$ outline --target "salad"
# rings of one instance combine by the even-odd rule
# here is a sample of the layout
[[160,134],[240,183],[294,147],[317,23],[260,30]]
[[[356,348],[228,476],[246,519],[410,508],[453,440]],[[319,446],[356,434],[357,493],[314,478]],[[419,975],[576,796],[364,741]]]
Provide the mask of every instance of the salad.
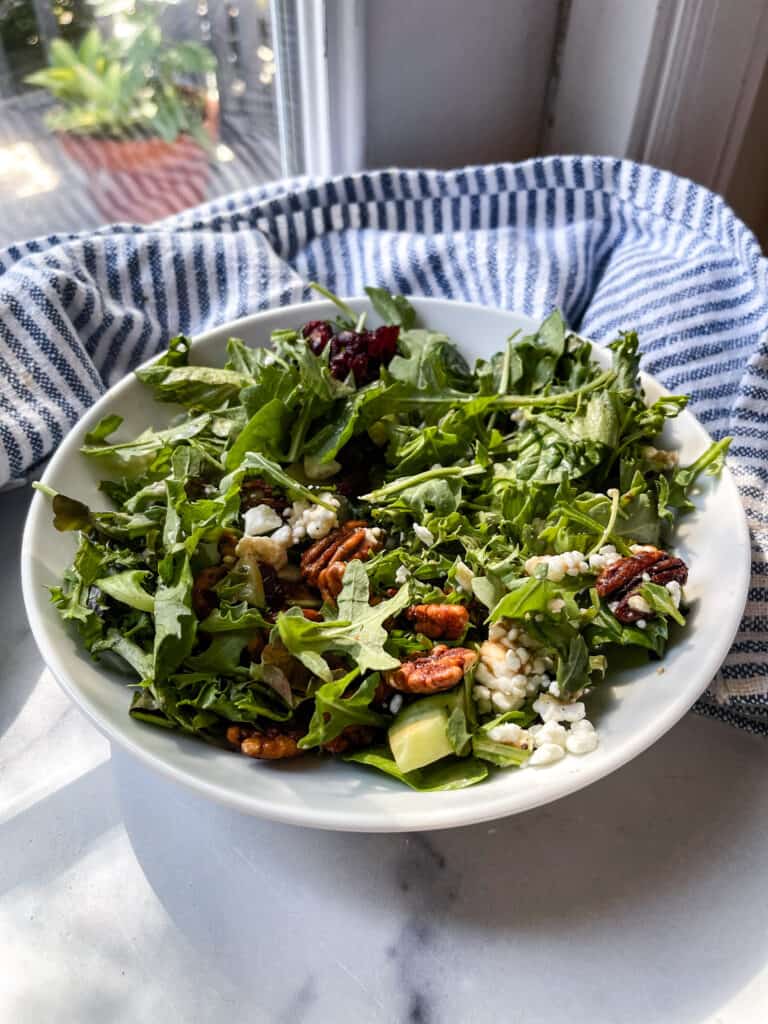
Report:
[[675,452],[658,447],[663,424],[686,407],[686,397],[666,394],[648,407],[638,381],[638,337],[626,331],[611,344],[612,367],[603,371],[591,358],[591,349],[554,311],[531,337],[510,336],[497,353],[470,368],[448,336],[421,328],[407,299],[380,289],[365,289],[382,324],[372,328],[343,301],[318,288],[336,304],[337,317],[273,332],[270,345],[255,349],[231,338],[224,368],[193,365],[189,339],[174,337],[162,357],[136,373],[155,398],[180,410],[167,427],[122,438],[120,416],[108,415],[87,435],[82,453],[102,470],[106,512],[37,484],[52,500],[55,528],[78,533],[78,551],[51,599],[93,657],[132,673],[130,713],[138,722],[186,733],[259,760],[313,755],[368,765],[420,790],[456,789],[478,783],[497,770],[545,765],[595,750],[599,735],[587,715],[590,696],[625,649],[659,660],[676,625],[684,625],[686,564],[669,550],[677,518],[693,509],[689,495],[699,473],[719,473],[730,439],[718,440],[691,466],[680,467]]

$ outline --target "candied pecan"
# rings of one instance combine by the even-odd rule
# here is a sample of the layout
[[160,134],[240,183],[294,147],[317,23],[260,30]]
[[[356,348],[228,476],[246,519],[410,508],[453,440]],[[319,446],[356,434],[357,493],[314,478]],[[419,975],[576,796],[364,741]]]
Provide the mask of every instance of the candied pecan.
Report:
[[353,749],[357,749],[371,745],[376,737],[376,730],[370,726],[353,724],[345,727],[339,735],[332,740],[322,745],[322,749],[328,753],[339,754]]
[[630,556],[624,557],[602,570],[597,578],[596,587],[599,596],[604,597],[626,588],[634,583],[637,577],[642,577],[643,572],[647,571],[653,564],[666,557],[666,553],[656,548],[650,546]]
[[218,565],[206,568],[200,571],[194,579],[191,596],[193,609],[200,620],[205,619],[218,605],[218,598],[213,589],[218,582],[229,572],[228,566]]
[[422,604],[409,607],[405,613],[406,618],[412,623],[415,631],[433,639],[455,640],[462,636],[468,624],[469,616],[467,609],[463,605],[441,604]]
[[653,547],[649,546],[629,557],[621,559],[604,570],[598,578],[596,586],[600,596],[612,595],[614,602],[610,606],[616,618],[624,624],[632,624],[646,618],[653,617],[655,613],[633,607],[632,598],[636,596],[642,583],[647,580],[662,586],[673,581],[677,582],[682,586],[687,582],[688,570],[683,560]]
[[380,542],[367,527],[367,522],[360,520],[351,520],[316,542],[305,551],[301,559],[301,568],[307,582],[320,590],[324,600],[331,603],[340,592],[346,564],[353,559],[365,560],[380,546]]
[[652,582],[662,585],[673,581],[677,582],[683,587],[687,581],[688,573],[688,569],[683,560],[677,557],[667,556],[657,562],[647,570],[649,576]]
[[385,673],[385,679],[394,689],[409,693],[432,693],[452,688],[460,681],[465,673],[477,660],[477,653],[465,648],[451,648],[444,645],[436,645],[429,654],[402,662],[399,668]]
[[304,751],[298,747],[298,741],[301,737],[301,733],[297,730],[278,726],[270,726],[263,730],[258,731],[248,726],[232,726],[227,729],[227,740],[234,746],[239,748],[241,753],[257,759],[274,760],[289,758],[302,755]]
[[304,618],[314,622],[323,621],[323,618],[321,614],[318,610],[311,608],[302,608],[302,613]]

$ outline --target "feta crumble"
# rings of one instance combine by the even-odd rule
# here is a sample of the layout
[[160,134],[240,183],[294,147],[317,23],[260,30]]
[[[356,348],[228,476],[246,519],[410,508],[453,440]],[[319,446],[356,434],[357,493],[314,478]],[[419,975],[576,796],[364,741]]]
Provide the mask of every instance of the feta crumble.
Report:
[[567,752],[577,755],[582,755],[593,752],[598,746],[598,735],[591,722],[583,719],[574,723],[568,733],[565,744]]
[[569,551],[561,554],[538,556],[533,556],[527,559],[524,567],[526,573],[530,576],[537,575],[537,570],[542,566],[546,566],[546,579],[555,582],[560,582],[567,576],[575,576],[589,572],[590,568],[584,553],[577,551]]
[[396,571],[394,579],[397,584],[401,585],[405,584],[411,575],[409,570],[405,565],[401,564]]
[[643,596],[639,594],[633,594],[628,599],[628,606],[633,610],[640,613],[645,616],[648,616],[652,614],[652,609],[651,607]]
[[455,565],[455,581],[461,590],[468,594],[472,595],[472,582],[474,579],[474,574],[470,568],[459,558]]
[[435,539],[431,531],[427,528],[418,523],[414,524],[413,531],[418,540],[426,546],[430,547],[430,546],[434,545]]
[[282,520],[276,511],[268,505],[260,504],[245,511],[244,520],[244,532],[250,536],[258,536],[270,533],[282,526]]

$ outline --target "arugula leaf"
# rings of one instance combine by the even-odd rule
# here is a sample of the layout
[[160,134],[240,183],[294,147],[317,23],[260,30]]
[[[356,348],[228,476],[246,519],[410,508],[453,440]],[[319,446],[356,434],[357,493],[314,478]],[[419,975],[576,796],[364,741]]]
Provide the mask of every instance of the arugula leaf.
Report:
[[447,336],[439,332],[420,329],[401,331],[399,338],[399,354],[394,357],[388,366],[388,375],[391,379],[411,385],[420,391],[433,396],[457,392],[459,397],[467,397],[461,393],[471,386],[471,378],[465,361]]
[[565,602],[565,614],[569,617],[576,617],[579,610],[572,595],[588,585],[577,577],[568,578],[560,582],[555,582],[548,579],[533,576],[514,581],[508,588],[508,592],[491,611],[489,621],[494,622],[502,618],[519,619],[523,618],[529,613],[539,613],[547,615],[560,614],[551,612],[549,603],[557,598]]
[[388,324],[399,325],[405,330],[409,330],[414,327],[416,318],[415,310],[404,296],[397,296],[393,295],[383,288],[366,287],[365,290],[375,310],[384,322]]
[[450,713],[446,729],[448,740],[456,756],[464,756],[468,754],[472,745],[472,735],[469,729],[466,712],[463,704],[457,704]]
[[566,654],[558,658],[556,679],[561,693],[574,693],[589,685],[589,650],[583,637],[578,634],[571,638]]
[[654,612],[670,617],[681,626],[685,626],[685,618],[673,601],[670,592],[663,586],[650,582],[646,582],[641,585],[638,592],[648,603]]
[[192,408],[213,410],[232,398],[244,387],[251,383],[250,377],[235,371],[204,366],[171,366],[160,364],[153,364],[148,367],[136,371],[136,376],[151,389],[156,400],[162,402],[171,402]]
[[299,608],[294,607],[278,615],[276,625],[279,636],[286,648],[315,675],[329,683],[332,678],[331,669],[322,655],[333,652],[343,654],[362,671],[396,668],[400,662],[386,651],[384,645],[389,637],[383,623],[403,610],[410,601],[409,586],[405,585],[391,598],[371,607],[369,603],[369,582],[363,563],[357,560],[347,563],[338,604],[339,619],[316,622],[306,619]]
[[191,596],[193,580],[187,555],[182,552],[167,558],[163,576],[160,581],[155,596],[154,618],[155,622],[155,637],[153,657],[153,676],[155,683],[161,683],[179,666],[190,653],[196,636],[196,619],[191,607]]
[[260,453],[247,451],[241,461],[239,467],[221,481],[220,490],[226,492],[233,487],[237,488],[247,473],[253,471],[268,481],[275,484],[293,500],[304,500],[328,508],[332,507],[321,499],[319,492],[312,491],[282,469],[277,463]]
[[355,668],[340,679],[326,683],[314,692],[315,709],[307,733],[299,742],[299,748],[308,749],[322,745],[334,739],[349,725],[363,725],[385,727],[390,719],[368,708],[379,683],[379,676],[375,673],[362,681],[354,692],[345,697],[345,693],[351,686],[360,673],[359,669]]
[[247,454],[262,452],[268,457],[274,460],[280,460],[283,447],[283,441],[289,426],[290,411],[280,399],[275,398],[263,405],[249,420],[226,455],[225,469],[230,470],[237,469]]
[[424,768],[405,773],[399,770],[387,747],[377,747],[344,755],[343,760],[373,767],[418,791],[447,791],[465,788],[483,781],[488,775],[488,768],[475,758],[446,758]]
[[97,424],[95,428],[87,433],[85,437],[85,443],[88,445],[93,445],[105,440],[112,433],[119,428],[123,421],[123,417],[115,414],[111,414],[101,419]]
[[104,637],[94,643],[91,649],[94,655],[99,653],[110,652],[117,655],[132,668],[140,680],[147,680],[151,677],[153,666],[153,659],[151,654],[143,649],[140,645],[113,627],[108,630]]
[[91,522],[91,514],[88,506],[75,499],[70,498],[62,494],[56,494],[53,498],[52,504],[54,515],[53,523],[55,528],[62,532],[87,529]]
[[262,612],[257,608],[251,607],[244,601],[238,604],[226,606],[222,605],[211,612],[204,620],[199,623],[198,629],[205,633],[218,633],[234,631],[248,631],[259,628],[270,629],[273,624],[264,618]]
[[145,570],[126,570],[96,580],[95,585],[109,596],[133,608],[150,613],[154,611],[154,597],[145,590],[142,584],[151,574]]

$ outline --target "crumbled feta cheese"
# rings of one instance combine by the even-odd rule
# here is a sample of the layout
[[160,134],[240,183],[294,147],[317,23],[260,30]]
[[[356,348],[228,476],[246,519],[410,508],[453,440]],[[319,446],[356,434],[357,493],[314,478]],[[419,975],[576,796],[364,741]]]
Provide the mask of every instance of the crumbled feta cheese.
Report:
[[488,734],[489,738],[495,742],[503,743],[521,749],[527,749],[529,742],[528,732],[515,723],[503,723],[489,730]]
[[530,576],[537,575],[537,571],[542,566],[546,566],[546,578],[554,582],[561,582],[567,575],[576,576],[589,571],[589,566],[583,553],[578,551],[569,551],[560,554],[541,556],[531,556],[525,563],[525,572]]
[[341,464],[334,460],[323,462],[317,455],[305,455],[303,462],[304,472],[307,478],[313,481],[323,481],[329,479],[338,473],[341,468]]
[[492,704],[495,709],[502,713],[514,710],[518,710],[522,705],[524,701],[524,697],[511,696],[499,691],[493,691],[491,698]]
[[537,767],[545,766],[560,760],[565,756],[565,749],[560,745],[553,743],[546,743],[537,748],[529,759],[527,763],[532,766]]
[[275,510],[267,504],[260,504],[245,511],[244,520],[244,532],[250,536],[257,536],[267,534],[281,527],[283,522]]
[[573,754],[580,755],[586,754],[594,751],[597,747],[599,742],[597,733],[590,721],[583,719],[574,723],[568,733],[565,744],[567,751]]
[[470,568],[459,558],[455,565],[455,580],[461,590],[468,594],[472,594],[472,582],[474,578],[474,574]]
[[600,548],[598,552],[590,554],[588,560],[590,568],[595,572],[599,572],[613,564],[621,558],[614,545],[605,545]]
[[405,584],[411,575],[409,570],[405,565],[401,564],[398,568],[395,574],[395,582],[399,585]]
[[283,525],[270,536],[272,540],[284,548],[290,547],[293,543],[293,534],[290,525]]
[[285,547],[269,537],[253,537],[246,535],[240,539],[235,550],[236,555],[244,561],[255,560],[271,566],[277,570],[282,569],[287,563],[287,556]]
[[403,701],[403,696],[400,694],[395,694],[391,699],[389,705],[389,709],[392,714],[396,715],[402,707]]
[[[339,525],[337,514],[340,502],[330,492],[322,492],[319,496],[324,505],[302,500],[293,502],[292,506],[283,513],[286,523],[282,525],[271,535],[273,540],[285,547],[300,543],[308,537],[312,540],[318,540],[326,536]],[[331,508],[323,507],[330,504]]]
[[575,722],[585,717],[585,707],[583,702],[563,703],[548,694],[540,696],[534,703],[532,708],[542,719],[545,723],[549,721],[562,722]]
[[431,546],[434,544],[435,540],[434,536],[430,530],[420,524],[414,524],[413,531],[418,540],[426,546]]
[[628,606],[633,610],[641,613],[644,615],[648,615],[652,614],[652,609],[651,607],[643,596],[639,594],[633,594],[628,599]]
[[644,631],[647,627],[647,620],[640,618],[642,619],[637,620],[635,624],[637,628]]
[[515,649],[510,649],[506,652],[505,659],[506,667],[514,673],[518,672],[521,667],[522,663]]
[[564,726],[554,721],[550,721],[537,728],[533,736],[534,742],[534,746],[538,748],[548,743],[554,743],[564,748],[566,744],[567,732]]
[[678,608],[680,604],[682,595],[682,589],[679,582],[675,580],[667,582],[666,587],[671,597],[673,603],[676,608]]
[[561,598],[553,598],[548,601],[547,607],[550,612],[554,614],[560,613],[565,608],[565,600]]

